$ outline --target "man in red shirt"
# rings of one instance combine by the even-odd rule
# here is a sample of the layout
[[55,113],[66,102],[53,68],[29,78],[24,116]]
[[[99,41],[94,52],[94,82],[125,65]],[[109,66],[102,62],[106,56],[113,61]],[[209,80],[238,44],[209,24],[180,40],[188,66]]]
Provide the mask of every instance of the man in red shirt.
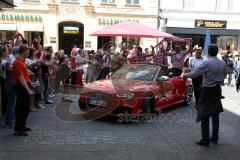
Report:
[[29,87],[31,83],[31,82],[26,66],[24,62],[26,57],[28,57],[29,53],[29,49],[28,47],[24,45],[20,45],[19,48],[19,54],[13,64],[13,74],[16,84],[15,83],[15,88],[17,96],[15,111],[16,120],[15,125],[15,135],[21,136],[25,136],[29,135],[25,132],[32,130],[31,129],[26,127],[26,121],[29,113],[30,97],[33,93]]

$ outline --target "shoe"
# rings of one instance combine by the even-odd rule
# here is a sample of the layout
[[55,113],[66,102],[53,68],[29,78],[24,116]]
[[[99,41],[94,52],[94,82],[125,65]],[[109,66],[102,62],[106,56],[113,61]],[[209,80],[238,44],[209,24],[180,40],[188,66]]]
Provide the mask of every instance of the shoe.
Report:
[[24,127],[23,131],[26,132],[31,131],[31,128],[25,127]]
[[203,142],[201,139],[198,143],[197,141],[196,144],[201,146],[208,147],[209,147],[209,142]]
[[35,107],[33,108],[32,109],[31,107],[30,112],[36,112],[37,110]]
[[216,145],[218,144],[218,140],[215,140],[211,138],[210,141],[212,143]]
[[51,104],[55,102],[48,100],[50,101],[45,102],[45,104]]
[[39,108],[44,109],[46,108],[43,104],[39,104]]
[[28,134],[26,132],[22,131],[15,131],[14,135],[17,136],[28,136]]
[[50,93],[49,98],[52,98],[56,96],[55,94],[51,94]]

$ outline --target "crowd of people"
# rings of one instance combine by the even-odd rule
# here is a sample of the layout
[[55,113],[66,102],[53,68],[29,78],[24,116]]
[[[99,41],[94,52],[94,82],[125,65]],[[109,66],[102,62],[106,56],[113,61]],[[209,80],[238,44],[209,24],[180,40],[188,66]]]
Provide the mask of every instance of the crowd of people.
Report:
[[[125,64],[130,64],[147,63],[170,67],[169,76],[181,76],[183,69],[193,71],[206,60],[201,47],[195,46],[193,49],[189,44],[183,52],[181,47],[176,45],[171,50],[168,45],[159,44],[155,47],[150,47],[143,50],[140,46],[134,45],[129,49],[128,43],[123,43],[121,49],[118,53],[112,45],[109,49],[88,50],[84,50],[76,45],[72,46],[71,53],[67,54],[62,49],[54,53],[52,46],[41,46],[41,39],[39,34],[35,35],[32,43],[28,47],[28,43],[20,33],[16,33],[16,38],[5,42],[0,45],[0,107],[0,117],[4,114],[4,123],[6,127],[15,129],[15,135],[26,136],[31,129],[26,126],[26,122],[29,112],[45,108],[49,104],[54,103],[50,99],[54,97],[56,92],[63,88],[62,100],[69,100],[70,87],[72,86],[78,90],[85,84],[108,77],[120,68]],[[232,76],[235,75],[237,87],[237,91],[239,91],[240,80],[239,76],[240,70],[240,60],[239,54],[235,55],[229,49],[219,52],[218,57],[225,62],[227,68],[228,80],[227,86],[231,86]],[[203,76],[193,77],[193,83],[196,101],[197,104],[200,94],[200,89],[202,85]]]

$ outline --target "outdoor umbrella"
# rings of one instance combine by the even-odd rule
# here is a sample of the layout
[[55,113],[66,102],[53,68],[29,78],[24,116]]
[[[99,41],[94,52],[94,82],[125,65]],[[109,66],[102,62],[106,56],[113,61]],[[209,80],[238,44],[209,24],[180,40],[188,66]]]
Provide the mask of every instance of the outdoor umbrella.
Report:
[[13,4],[13,0],[0,0],[0,12],[4,11],[5,8],[10,8],[17,7]]
[[108,26],[104,28],[90,34],[92,36],[118,36],[132,38],[142,37],[143,38],[167,38],[176,37],[172,35],[147,26],[142,24],[131,22],[122,22],[124,23],[120,23],[110,26]]
[[207,29],[205,39],[204,48],[205,56],[208,56],[208,47],[211,43],[211,37],[209,29],[208,31]]
[[13,0],[0,0],[0,8],[2,11],[2,8],[8,8],[17,7],[13,4]]

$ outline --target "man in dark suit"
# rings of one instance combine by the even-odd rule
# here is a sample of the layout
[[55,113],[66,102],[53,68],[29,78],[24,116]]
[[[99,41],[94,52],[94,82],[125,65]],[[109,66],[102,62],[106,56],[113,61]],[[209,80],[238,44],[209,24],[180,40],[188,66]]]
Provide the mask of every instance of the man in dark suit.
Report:
[[[218,143],[219,127],[219,113],[223,112],[223,109],[221,101],[222,96],[221,92],[221,86],[224,82],[227,73],[226,72],[226,65],[224,61],[220,60],[216,57],[218,53],[218,46],[214,44],[208,46],[208,60],[202,64],[195,70],[192,72],[188,74],[183,74],[183,77],[188,78],[194,78],[202,75],[203,77],[203,85],[199,99],[197,105],[198,110],[196,122],[201,122],[202,139],[198,142],[195,143],[202,146],[206,146],[208,147],[210,142],[216,144]],[[209,120],[211,116],[212,122],[212,135],[210,139],[209,132]]]

